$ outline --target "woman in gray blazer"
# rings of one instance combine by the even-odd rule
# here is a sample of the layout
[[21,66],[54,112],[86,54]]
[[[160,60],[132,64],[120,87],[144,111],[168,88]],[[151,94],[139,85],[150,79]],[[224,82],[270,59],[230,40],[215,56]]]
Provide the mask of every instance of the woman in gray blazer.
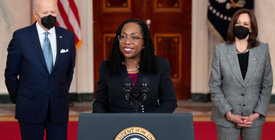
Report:
[[210,119],[216,123],[217,133],[218,140],[239,140],[239,136],[243,140],[261,140],[262,127],[266,116],[271,94],[273,82],[273,77],[268,45],[257,41],[258,32],[256,19],[253,11],[246,9],[239,9],[233,16],[228,28],[227,41],[226,43],[216,45],[214,57],[212,62],[211,73],[209,84],[212,100],[214,104]]

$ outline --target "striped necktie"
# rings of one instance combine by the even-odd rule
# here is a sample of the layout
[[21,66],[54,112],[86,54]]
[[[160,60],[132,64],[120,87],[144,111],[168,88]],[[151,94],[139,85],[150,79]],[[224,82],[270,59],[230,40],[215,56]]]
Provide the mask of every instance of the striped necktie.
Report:
[[53,58],[51,46],[50,41],[48,37],[49,32],[44,32],[45,37],[43,47],[43,52],[47,67],[50,74],[51,74],[53,66]]

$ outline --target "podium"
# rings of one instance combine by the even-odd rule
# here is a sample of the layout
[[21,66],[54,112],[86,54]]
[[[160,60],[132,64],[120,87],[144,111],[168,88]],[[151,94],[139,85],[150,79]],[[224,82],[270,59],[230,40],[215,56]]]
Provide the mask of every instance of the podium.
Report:
[[79,117],[78,128],[77,140],[194,140],[193,117],[192,113],[175,114],[161,113],[80,113]]

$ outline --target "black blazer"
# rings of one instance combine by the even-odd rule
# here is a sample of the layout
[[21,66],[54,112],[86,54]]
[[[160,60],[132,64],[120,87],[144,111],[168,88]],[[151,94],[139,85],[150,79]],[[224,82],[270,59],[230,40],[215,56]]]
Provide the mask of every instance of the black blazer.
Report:
[[[156,60],[158,69],[158,74],[148,74],[141,71],[139,73],[137,81],[133,88],[133,92],[139,92],[141,85],[141,80],[144,76],[149,79],[149,87],[150,91],[149,92],[146,100],[143,105],[144,107],[144,112],[167,113],[172,113],[175,109],[177,107],[177,103],[174,90],[174,87],[169,74],[170,68],[167,60],[163,58],[157,57],[156,56]],[[125,66],[121,74],[117,75],[110,75],[110,74],[105,61],[101,63],[99,70],[100,78],[97,84],[98,88],[96,91],[96,98],[93,104],[93,112],[100,113],[111,112],[109,113],[135,112],[135,107],[125,100],[125,96],[122,90],[125,84],[124,82],[128,75],[127,71]],[[141,107],[139,107],[138,112],[141,112]]]
[[13,37],[9,44],[7,61],[5,73],[5,81],[12,102],[16,104],[16,111],[15,118],[21,121],[33,123],[42,123],[45,119],[50,109],[51,118],[53,122],[68,122],[69,100],[69,96],[68,92],[72,80],[75,62],[75,49],[74,34],[69,31],[55,25],[56,32],[57,52],[56,61],[51,74],[48,71],[39,40],[38,33],[36,27],[36,22],[33,25],[20,29],[14,32]]

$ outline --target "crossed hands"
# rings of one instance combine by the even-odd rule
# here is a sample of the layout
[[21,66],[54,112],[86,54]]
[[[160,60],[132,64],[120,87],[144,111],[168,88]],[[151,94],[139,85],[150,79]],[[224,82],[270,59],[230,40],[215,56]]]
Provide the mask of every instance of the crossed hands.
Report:
[[226,115],[227,120],[229,120],[231,122],[235,123],[237,128],[249,127],[252,126],[254,120],[255,120],[260,117],[260,114],[259,113],[255,113],[249,116],[245,116],[235,115],[230,112],[226,113]]

